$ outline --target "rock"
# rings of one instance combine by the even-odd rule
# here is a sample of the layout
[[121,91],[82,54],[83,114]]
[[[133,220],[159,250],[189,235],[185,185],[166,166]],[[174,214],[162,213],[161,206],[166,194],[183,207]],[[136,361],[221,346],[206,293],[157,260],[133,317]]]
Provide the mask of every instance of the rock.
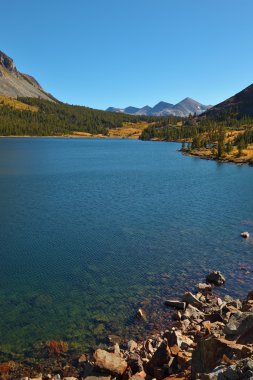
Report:
[[208,292],[212,290],[212,286],[213,285],[204,283],[200,283],[196,285],[196,286],[198,290],[198,291],[203,292]]
[[243,232],[239,235],[242,237],[246,239],[250,237],[250,236],[249,232],[245,231],[246,232]]
[[164,305],[169,307],[173,307],[177,309],[180,309],[185,310],[186,304],[186,303],[181,301],[175,300],[166,300],[164,303]]
[[183,349],[187,349],[189,347],[193,346],[194,344],[193,340],[191,339],[187,336],[182,334],[182,332],[178,330],[171,330],[173,331],[168,331],[164,333],[164,338],[166,338],[168,342],[168,346],[171,347],[175,346],[175,345]]
[[188,368],[190,365],[192,357],[192,354],[190,352],[186,352],[180,351],[177,356],[177,358],[179,370],[183,370]]
[[97,349],[94,354],[94,357],[95,365],[102,369],[109,371],[109,372],[114,374],[121,375],[126,371],[127,367],[127,362],[115,353],[110,353],[106,351],[101,349]]
[[242,343],[242,338],[244,343],[253,343],[253,338],[252,334],[253,326],[253,313],[247,312],[239,312],[237,313],[232,315],[224,329],[224,333],[229,337],[237,337],[237,340],[240,336]]
[[171,355],[173,356],[177,356],[180,350],[179,346],[175,345],[174,345],[170,347]]
[[143,345],[144,348],[146,352],[153,354],[155,350],[152,344],[152,341],[149,339],[145,341]]
[[154,370],[154,378],[157,380],[163,380],[165,374],[164,369],[165,368],[155,367]]
[[146,315],[144,311],[140,308],[139,308],[136,313],[136,317],[139,319],[146,320]]
[[155,352],[152,357],[148,364],[148,367],[152,374],[154,373],[154,368],[159,367],[163,367],[164,364],[168,364],[171,358],[171,353],[167,343],[164,340]]
[[87,356],[84,354],[83,354],[79,357],[78,362],[80,364],[87,362]]
[[203,307],[203,303],[196,298],[198,297],[196,297],[190,292],[186,292],[183,297],[183,301],[197,308],[198,308],[198,309]]
[[128,350],[131,352],[135,351],[137,349],[138,345],[134,340],[130,340],[127,345],[128,346]]
[[213,284],[217,286],[220,286],[224,284],[225,282],[225,277],[221,274],[222,273],[218,271],[214,271],[210,273],[206,278],[207,283]]
[[139,355],[136,353],[131,353],[129,356],[127,361],[128,365],[131,369],[133,374],[138,373],[143,371],[143,364],[140,355]]
[[120,355],[121,351],[120,350],[119,344],[117,342],[114,346],[114,353],[118,355]]
[[205,339],[201,339],[198,343],[196,348],[193,352],[192,357],[192,376],[195,380],[197,373],[207,373],[212,372],[214,368],[218,366],[221,362],[224,354],[230,359],[240,359],[249,356],[251,353],[251,349],[243,345],[237,344],[222,338],[218,338],[211,336]]
[[145,379],[147,375],[146,374],[144,371],[140,371],[142,372],[139,372],[130,377],[130,379],[128,380],[138,380]]
[[203,319],[205,318],[205,314],[201,311],[193,306],[189,304],[186,309],[183,315],[182,314],[182,319],[186,318],[191,319]]
[[250,291],[247,296],[247,301],[253,300],[253,291]]

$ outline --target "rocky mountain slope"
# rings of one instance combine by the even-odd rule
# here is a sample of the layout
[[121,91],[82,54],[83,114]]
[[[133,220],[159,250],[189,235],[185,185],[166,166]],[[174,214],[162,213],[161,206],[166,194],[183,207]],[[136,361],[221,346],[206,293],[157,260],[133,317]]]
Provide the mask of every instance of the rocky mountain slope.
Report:
[[233,96],[209,109],[204,115],[211,116],[215,116],[221,114],[233,113],[236,116],[253,116],[253,84],[252,84],[246,88]]
[[29,97],[40,98],[51,101],[56,101],[50,94],[46,93],[37,81],[31,76],[27,74],[22,73],[18,71],[14,62],[11,58],[1,51],[0,52],[0,95],[17,98],[18,97]]
[[208,110],[211,106],[207,106],[200,103],[188,97],[180,102],[174,105],[170,103],[164,102],[162,101],[155,105],[154,107],[146,106],[142,108],[131,107],[123,108],[118,108],[110,107],[106,110],[109,112],[126,113],[136,115],[159,116],[168,116],[172,115],[173,116],[186,117],[190,114],[195,114],[199,115],[204,112]]

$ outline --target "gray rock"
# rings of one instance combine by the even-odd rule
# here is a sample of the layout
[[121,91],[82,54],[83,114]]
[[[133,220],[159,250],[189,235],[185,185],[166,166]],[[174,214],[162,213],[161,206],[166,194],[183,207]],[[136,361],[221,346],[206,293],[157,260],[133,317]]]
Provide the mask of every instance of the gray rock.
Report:
[[203,303],[196,298],[198,297],[196,297],[190,292],[186,292],[183,297],[183,301],[197,308],[201,308],[203,307]]
[[[241,336],[247,334],[247,332],[253,328],[253,313],[247,312],[239,312],[235,314],[234,314],[230,317],[229,321],[227,324],[224,329],[224,333],[229,337],[234,336]],[[253,342],[249,341],[248,343],[253,343]]]
[[225,282],[225,277],[220,273],[222,272],[217,271],[213,271],[206,277],[206,281],[211,284],[213,284],[217,286],[220,286],[224,284]]

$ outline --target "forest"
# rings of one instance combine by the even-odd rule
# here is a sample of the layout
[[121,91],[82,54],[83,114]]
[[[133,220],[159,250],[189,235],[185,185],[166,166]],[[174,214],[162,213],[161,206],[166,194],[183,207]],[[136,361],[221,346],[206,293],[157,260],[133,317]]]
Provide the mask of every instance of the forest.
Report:
[[[68,134],[75,132],[87,132],[93,134],[100,134],[107,135],[108,129],[121,127],[122,123],[129,122],[133,123],[142,121],[153,122],[155,118],[148,117],[106,112],[100,110],[96,110],[82,106],[78,106],[44,100],[36,98],[18,98],[16,103],[19,104],[19,107],[15,106],[15,101],[9,104],[0,99],[0,135],[5,136],[20,136],[24,135],[35,136],[54,136]],[[20,104],[31,106],[30,108],[24,106],[22,110]]]

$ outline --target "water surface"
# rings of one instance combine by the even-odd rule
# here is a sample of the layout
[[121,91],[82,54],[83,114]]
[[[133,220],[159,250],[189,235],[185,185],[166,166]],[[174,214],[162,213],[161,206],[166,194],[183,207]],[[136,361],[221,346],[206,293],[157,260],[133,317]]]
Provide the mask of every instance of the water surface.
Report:
[[[0,209],[1,215],[0,238],[0,351],[22,352],[35,343],[51,339],[66,339],[73,347],[84,349],[102,340],[109,333],[135,337],[142,333],[142,329],[158,329],[165,314],[162,304],[165,297],[179,295],[199,281],[203,280],[210,269],[220,269],[227,277],[226,290],[237,296],[244,296],[251,287],[253,276],[252,270],[253,244],[252,238],[246,241],[240,238],[240,231],[247,230],[253,234],[253,167],[217,163],[184,156],[175,150],[180,146],[174,143],[146,142],[128,140],[20,138],[16,139],[0,139]],[[149,312],[147,324],[138,326],[132,317],[139,305]]]

